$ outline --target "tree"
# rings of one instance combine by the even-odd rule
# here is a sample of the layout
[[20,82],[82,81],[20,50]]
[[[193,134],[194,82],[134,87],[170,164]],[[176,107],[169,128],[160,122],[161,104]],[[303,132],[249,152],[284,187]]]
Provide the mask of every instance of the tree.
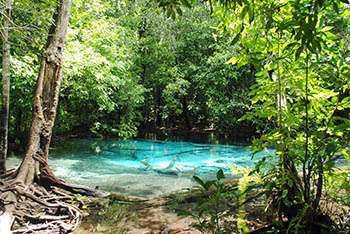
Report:
[[[276,129],[265,135],[254,143],[256,149],[261,150],[268,145],[275,145],[278,160],[274,167],[266,175],[265,184],[271,191],[270,201],[274,204],[279,214],[281,227],[290,230],[312,233],[320,232],[321,227],[320,223],[331,225],[330,219],[321,206],[326,176],[333,171],[336,152],[341,152],[348,158],[347,147],[348,139],[340,136],[349,134],[348,128],[349,120],[335,116],[340,113],[349,102],[347,98],[342,98],[349,88],[345,71],[348,69],[339,55],[348,53],[346,47],[342,46],[345,38],[339,38],[333,34],[331,25],[344,15],[346,11],[344,4],[338,1],[332,4],[327,1],[273,1],[261,3],[244,2],[239,6],[238,1],[232,1],[238,8],[232,8],[229,14],[231,18],[230,22],[235,22],[237,26],[232,32],[241,44],[243,53],[230,59],[233,64],[244,65],[251,62],[255,67],[256,71],[257,83],[252,90],[252,102],[262,104],[263,108],[247,113],[246,118],[266,117],[276,119]],[[261,165],[267,165],[262,162],[257,165],[256,171],[262,171]],[[328,17],[331,13],[335,18]],[[331,70],[335,73],[325,72]]]
[[[176,20],[166,20],[150,6],[150,3],[129,1],[122,4],[116,2],[96,1],[75,1],[70,20],[70,25],[65,43],[63,77],[53,135],[85,135],[129,137],[137,135],[137,131],[148,131],[161,128],[170,129],[202,129],[210,127],[224,133],[239,133],[243,131],[233,131],[245,109],[249,109],[247,92],[250,82],[254,82],[254,76],[247,82],[241,82],[249,71],[245,68],[238,68],[224,63],[236,48],[230,45],[230,39],[219,35],[215,30],[217,20],[212,20],[207,9],[203,8],[203,3],[198,3],[192,12],[186,9]],[[11,75],[12,83],[11,98],[17,102],[11,102],[9,138],[10,143],[17,150],[25,151],[26,140],[30,128],[32,99],[35,84],[34,80],[40,65],[40,55],[43,51],[43,35],[47,34],[48,15],[41,19],[35,9],[45,9],[45,13],[56,7],[42,2],[34,2],[32,7],[26,5],[21,1],[14,2],[13,17],[17,25],[26,25],[31,21],[36,31],[15,30],[12,34],[13,44],[22,46],[12,48],[12,66]],[[254,132],[256,126],[253,121],[246,121],[250,134]],[[18,9],[27,9],[24,13]],[[82,108],[87,111],[81,112]]]
[[9,144],[9,150],[8,154],[12,154],[15,151],[19,150],[24,152],[30,126],[32,102],[34,94],[35,82],[40,64],[40,57],[43,52],[49,29],[52,22],[52,16],[57,4],[56,1],[48,1],[44,2],[32,1],[24,1],[20,0],[12,2],[11,13],[11,22],[10,26],[11,32],[11,64],[10,75],[11,77],[10,100],[16,100],[10,102],[9,129],[9,134],[8,138]]
[[[132,69],[140,78],[140,82],[147,90],[145,94],[145,103],[141,114],[144,120],[141,130],[150,130],[157,128],[189,130],[194,129],[215,129],[221,133],[236,134],[244,133],[242,129],[247,130],[245,136],[255,134],[256,124],[251,121],[244,121],[244,127],[240,129],[238,119],[242,117],[245,109],[249,109],[248,99],[249,85],[254,82],[254,76],[250,75],[248,66],[241,68],[224,63],[238,46],[232,47],[230,39],[219,34],[215,30],[218,20],[210,17],[209,12],[204,3],[198,3],[191,10],[185,9],[181,11],[182,15],[174,20],[164,20],[163,16],[155,13],[152,9],[143,10],[139,13],[131,14],[139,23],[138,27],[134,26],[134,30],[138,30],[139,37],[135,43],[136,52]],[[128,22],[133,22],[130,16]],[[238,126],[239,130],[234,128]]]
[[[63,203],[57,202],[52,202],[46,197],[55,196],[62,196],[62,194],[53,189],[54,186],[63,188],[70,191],[100,195],[104,195],[84,186],[72,185],[56,177],[48,166],[48,156],[49,148],[56,112],[62,76],[62,69],[64,42],[69,20],[72,0],[60,0],[54,15],[54,22],[50,30],[45,51],[44,52],[42,58],[33,105],[33,114],[28,144],[25,156],[20,166],[17,170],[9,172],[2,178],[1,192],[1,201],[4,211],[0,217],[0,225],[9,231],[15,216],[18,224],[22,224],[28,220],[37,222],[52,221],[52,225],[56,226],[56,230],[64,229],[68,231],[75,228],[79,219],[79,210],[73,206]],[[32,232],[39,229],[45,228],[47,224],[42,224],[31,227]],[[71,219],[69,225],[62,222],[66,219]],[[47,213],[43,215],[36,215],[42,212]],[[56,193],[56,195],[50,194],[50,192]],[[58,214],[58,217],[52,216]]]
[[10,37],[9,33],[10,29],[11,11],[12,0],[6,0],[4,10],[2,13],[3,17],[2,33],[3,37],[3,42],[2,49],[3,47],[2,66],[3,70],[2,71],[3,82],[2,83],[2,97],[0,127],[0,175],[6,172],[6,160],[8,148],[8,122],[9,116],[10,82]]
[[[122,4],[100,0],[96,1],[75,1],[70,22],[70,28],[67,34],[65,54],[64,76],[60,96],[60,101],[53,135],[82,134],[92,134],[97,136],[128,137],[135,136],[141,118],[139,109],[144,102],[144,96],[145,88],[139,83],[139,79],[130,69],[134,53],[131,45],[136,42],[135,24],[135,16],[128,11],[124,12],[132,2]],[[85,111],[81,112],[82,107]]]
[[[214,14],[222,20],[218,29],[231,35],[233,44],[239,43],[242,52],[231,58],[228,62],[239,66],[252,65],[258,83],[252,86],[252,103],[260,104],[245,115],[244,119],[252,119],[257,117],[275,119],[276,129],[256,140],[253,146],[258,152],[267,146],[276,146],[276,153],[268,163],[266,157],[256,166],[255,173],[263,173],[265,185],[269,192],[269,199],[276,209],[280,218],[280,227],[288,232],[320,233],[324,226],[333,224],[330,217],[321,207],[327,176],[334,172],[334,161],[337,157],[337,152],[341,152],[350,163],[349,152],[349,100],[347,96],[349,89],[348,61],[349,47],[348,33],[341,37],[339,26],[348,21],[349,11],[347,0],[329,1],[294,0],[290,1],[267,0],[263,1],[222,0],[216,2]],[[155,1],[168,12],[174,13],[180,2],[157,0]],[[269,164],[277,158],[276,164]],[[348,30],[346,25],[342,30]],[[262,165],[268,168],[263,170]]]

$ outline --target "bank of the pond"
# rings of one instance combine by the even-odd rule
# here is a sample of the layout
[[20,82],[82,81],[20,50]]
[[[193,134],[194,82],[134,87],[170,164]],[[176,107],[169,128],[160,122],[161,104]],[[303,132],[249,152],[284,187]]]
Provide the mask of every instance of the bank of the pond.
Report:
[[253,139],[259,138],[259,134],[251,129],[247,128],[240,128],[230,133],[226,132],[221,132],[215,129],[198,129],[194,128],[190,130],[186,129],[176,128],[172,129],[162,128],[150,128],[146,129],[140,129],[136,138],[137,139],[161,140],[178,141],[184,141],[200,143],[215,144],[239,144],[246,145],[251,143]]
[[[156,234],[160,233],[193,234],[200,234],[201,232],[191,226],[193,224],[198,224],[198,219],[191,216],[179,216],[179,211],[194,212],[200,212],[199,201],[204,200],[208,200],[210,194],[198,188],[194,188],[186,191],[178,191],[168,195],[159,196],[151,199],[143,200],[135,200],[135,198],[121,197],[119,195],[113,194],[107,198],[97,200],[89,203],[85,212],[85,216],[80,226],[73,234],[98,234],[102,233],[131,234]],[[227,195],[220,202],[220,208],[218,215],[227,214],[221,217],[220,226],[227,231],[238,233],[238,210],[240,209],[239,202],[233,194],[237,184],[237,179],[224,184]],[[254,230],[263,226],[272,217],[270,213],[264,213],[264,200],[257,189],[248,193],[246,199],[250,201],[243,206],[246,211],[244,218],[245,226],[250,230]]]

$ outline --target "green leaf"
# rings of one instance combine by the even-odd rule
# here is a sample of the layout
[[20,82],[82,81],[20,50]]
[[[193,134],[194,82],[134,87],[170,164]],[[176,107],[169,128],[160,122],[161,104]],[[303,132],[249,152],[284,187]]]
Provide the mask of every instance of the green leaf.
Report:
[[192,216],[196,218],[200,218],[200,216],[201,216],[199,212],[192,212],[191,215]]
[[326,151],[327,155],[331,155],[330,156],[334,155],[335,151],[336,153],[337,147],[337,142],[335,141],[331,141],[333,142],[328,143],[326,147]]
[[323,28],[319,31],[321,32],[324,32],[329,31],[334,27],[332,26],[327,26]]
[[252,6],[250,6],[248,11],[249,19],[249,23],[252,23],[254,19],[255,15],[254,11],[254,7]]
[[226,178],[222,169],[220,169],[217,173],[216,178],[217,176],[218,181],[219,180]]
[[233,57],[229,59],[225,64],[236,64],[239,59],[235,58],[237,57]]
[[175,12],[173,8],[171,8],[171,17],[174,21],[176,17],[176,16]]
[[333,40],[338,39],[338,38],[339,37],[334,34],[328,31],[323,33],[325,34],[327,39],[329,40]]
[[167,17],[169,18],[171,15],[171,8],[168,8],[167,11]]
[[236,44],[239,40],[241,35],[241,32],[239,32],[234,38],[231,42],[231,44],[232,46]]
[[336,1],[334,1],[333,4],[333,9],[337,12],[335,13],[339,13],[339,7]]
[[178,15],[182,16],[183,15],[182,11],[180,7],[176,7],[176,11],[178,14]]
[[283,50],[283,51],[287,51],[291,50],[296,46],[301,44],[298,43],[289,43]]
[[205,184],[204,181],[202,181],[199,177],[195,176],[193,176],[193,179],[204,188],[205,188]]
[[183,5],[188,8],[191,8],[191,6],[187,0],[180,0]]
[[240,16],[241,20],[243,20],[247,13],[248,13],[249,7],[247,4],[243,9]]
[[187,211],[181,210],[176,214],[179,216],[192,216],[192,213]]
[[346,107],[344,108],[350,108],[348,107],[350,103],[350,97],[345,97],[343,100],[342,98],[341,105],[345,105]]
[[303,47],[301,46],[297,49],[295,57],[296,59],[297,60],[300,56],[303,50]]
[[198,177],[197,176],[193,176],[194,180],[204,188],[205,190],[209,190],[211,186],[216,182],[212,180],[205,182]]
[[244,28],[244,24],[242,24],[241,27],[240,32],[239,30],[239,34],[238,32],[237,34],[231,42],[231,44],[232,46],[236,44],[239,40],[241,36],[242,31],[243,33]]
[[287,188],[286,190],[285,188],[282,193],[281,198],[285,198],[287,196],[288,192]]
[[207,181],[205,184],[205,187],[203,187],[207,190],[209,190],[212,185],[216,183],[215,182],[214,180],[209,180],[211,181]]

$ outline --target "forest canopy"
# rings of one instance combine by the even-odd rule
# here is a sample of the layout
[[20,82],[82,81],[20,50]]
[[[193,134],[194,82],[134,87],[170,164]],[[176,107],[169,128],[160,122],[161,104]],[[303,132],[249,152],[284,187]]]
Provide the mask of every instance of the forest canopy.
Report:
[[[137,135],[138,131],[148,131],[156,129],[170,129],[193,130],[214,129],[226,134],[248,137],[264,131],[269,122],[261,119],[238,121],[252,106],[248,96],[249,88],[255,81],[254,73],[250,65],[239,66],[224,64],[239,50],[239,46],[231,46],[231,39],[217,31],[218,19],[211,17],[208,9],[205,4],[198,4],[192,9],[183,10],[183,16],[172,20],[167,19],[152,3],[100,1],[74,1],[64,54],[64,75],[54,131],[56,135],[79,135],[130,137]],[[11,37],[23,45],[12,48],[11,93],[11,110],[9,130],[10,142],[22,143],[26,141],[31,119],[31,105],[36,76],[47,32],[43,23],[50,19],[48,15],[41,19],[35,15],[39,8],[48,14],[52,7],[41,4],[29,7],[27,19],[16,19],[22,16],[20,8],[13,10],[13,17],[23,25],[32,25],[32,30],[21,29],[18,33],[14,32]],[[33,16],[38,22],[32,21]]]

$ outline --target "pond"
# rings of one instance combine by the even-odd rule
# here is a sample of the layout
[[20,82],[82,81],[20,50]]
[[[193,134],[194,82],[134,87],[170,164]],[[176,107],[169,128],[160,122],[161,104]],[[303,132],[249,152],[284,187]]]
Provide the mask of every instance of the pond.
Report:
[[192,177],[196,175],[205,180],[214,178],[217,171],[221,168],[229,178],[234,178],[230,173],[233,164],[245,167],[253,167],[255,161],[264,156],[266,152],[256,155],[252,161],[251,156],[252,151],[248,151],[246,145],[210,144],[204,144],[191,142],[175,141],[143,140],[121,140],[111,139],[107,140],[85,139],[73,139],[51,148],[49,156],[49,163],[57,176],[73,183],[82,184],[113,192],[142,197],[151,197],[172,192],[178,190],[189,188],[196,184]]

